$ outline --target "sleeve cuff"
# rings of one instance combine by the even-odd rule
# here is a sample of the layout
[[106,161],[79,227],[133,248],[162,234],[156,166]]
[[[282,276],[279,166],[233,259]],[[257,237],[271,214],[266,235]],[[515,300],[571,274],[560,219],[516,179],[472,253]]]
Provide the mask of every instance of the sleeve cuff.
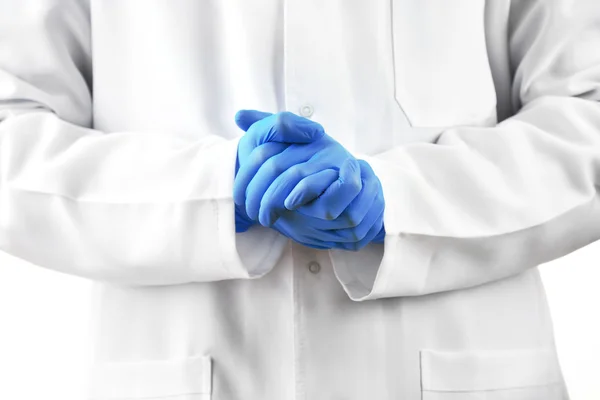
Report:
[[355,301],[360,301],[390,297],[410,296],[421,295],[426,286],[429,267],[433,258],[430,252],[431,246],[427,244],[418,237],[407,238],[402,235],[386,235],[385,239],[383,244],[372,243],[357,252],[351,252],[334,249],[330,251],[330,255],[336,277],[349,297]]
[[219,268],[228,278],[251,279],[260,278],[273,269],[284,251],[288,239],[275,230],[258,225],[252,226],[248,231],[241,233],[235,233],[235,205],[233,201],[233,187],[238,143],[241,137],[227,142],[223,147],[219,156],[232,161],[220,172],[219,194],[215,209],[217,230],[216,234],[218,242],[220,264]]
[[[399,177],[389,172],[389,164],[384,160],[371,156],[357,154],[355,158],[364,160],[368,162],[381,182],[386,205],[384,213],[384,223],[386,234],[383,243],[370,243],[358,252],[350,252],[343,250],[333,249],[329,252],[336,277],[350,298],[355,301],[361,301],[387,297],[408,296],[421,294],[426,284],[429,267],[432,258],[431,245],[424,242],[430,238],[420,235],[410,235],[403,232],[401,225],[403,204],[407,203],[407,194],[398,190],[400,186],[397,181]],[[411,174],[408,169],[406,173]]]

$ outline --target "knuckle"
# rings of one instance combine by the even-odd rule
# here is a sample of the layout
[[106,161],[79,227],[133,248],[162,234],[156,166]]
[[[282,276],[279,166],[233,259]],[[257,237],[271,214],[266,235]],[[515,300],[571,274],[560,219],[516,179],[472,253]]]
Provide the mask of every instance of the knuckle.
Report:
[[365,177],[370,177],[374,176],[374,172],[372,168],[369,163],[364,160],[360,159],[358,160],[361,171],[361,174]]
[[358,243],[359,242],[364,240],[367,235],[369,231],[368,229],[357,229],[355,233],[357,238]]
[[362,183],[361,179],[357,177],[353,177],[346,182],[344,183],[348,188],[354,192],[359,193],[362,187]]
[[363,241],[356,243],[355,246],[355,251],[360,251],[367,243]]
[[291,112],[286,110],[287,111],[282,111],[278,113],[277,114],[279,119],[284,120],[288,120],[295,115]]
[[288,171],[288,177],[293,180],[298,181],[302,179],[304,174],[303,175],[303,170],[302,166],[298,165],[293,165],[295,166],[290,167]]
[[284,129],[288,127],[290,122],[293,115],[293,113],[289,111],[283,111],[278,113],[277,112],[275,119],[275,124],[278,129]]
[[255,162],[263,162],[267,157],[268,159],[268,152],[266,148],[262,146],[259,146],[253,151],[252,156],[252,160]]
[[336,241],[346,243],[351,241],[351,238],[347,231],[343,229],[339,229],[334,231],[335,239]]
[[275,118],[275,125],[279,125],[284,122],[285,117],[286,119],[285,114],[287,112],[283,111],[285,112],[280,112],[276,113]]
[[317,139],[321,138],[324,134],[324,127],[319,123],[315,121],[311,121],[310,127],[311,131],[311,137],[316,140]]
[[355,208],[351,208],[346,211],[349,224],[353,227],[356,227],[360,224],[361,220],[361,216],[359,213],[358,209]]
[[273,175],[278,175],[281,173],[282,169],[281,162],[280,162],[278,157],[272,157],[267,160],[264,165],[267,169],[268,172]]
[[343,213],[344,217],[347,222],[348,227],[353,228],[357,226],[358,224],[356,216],[352,213],[348,211],[347,211]]

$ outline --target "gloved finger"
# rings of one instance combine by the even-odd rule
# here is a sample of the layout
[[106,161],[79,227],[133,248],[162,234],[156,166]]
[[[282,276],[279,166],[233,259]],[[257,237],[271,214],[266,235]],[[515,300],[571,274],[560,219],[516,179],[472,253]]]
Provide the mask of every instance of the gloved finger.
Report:
[[383,208],[380,201],[375,200],[374,203],[379,203],[369,207],[368,212],[361,222],[356,226],[351,228],[331,230],[318,230],[314,236],[315,239],[326,241],[330,241],[338,243],[353,243],[361,241],[365,237],[367,236],[372,226],[378,223],[378,219],[381,217]]
[[[322,126],[315,122],[299,116],[293,113],[287,111],[270,115],[253,123],[248,129],[245,134],[240,140],[238,144],[238,159],[242,165],[244,161],[255,148],[267,142],[294,143],[299,144],[310,143],[323,137],[325,133]],[[252,117],[258,115],[254,110],[240,110],[236,115],[238,119],[248,122],[253,120]],[[251,115],[246,118],[246,114]]]
[[334,220],[343,212],[354,198],[360,193],[362,186],[359,163],[355,158],[348,158],[342,164],[340,168],[339,179],[330,185],[320,197],[304,206],[299,207],[297,211],[305,215],[326,220]]
[[333,183],[338,179],[338,171],[331,169],[326,169],[314,174],[306,176],[296,185],[284,200],[284,205],[287,210],[295,210],[299,207],[317,198]]
[[[265,193],[276,178],[290,167],[308,161],[314,153],[314,149],[311,148],[310,145],[291,145],[282,152],[270,158],[260,165],[256,173],[247,186],[245,206],[249,217],[254,220],[258,219],[259,210],[261,201]],[[257,166],[246,162],[246,168],[254,170]],[[243,165],[240,170],[245,167]]]
[[341,216],[334,220],[326,220],[318,218],[309,217],[301,214],[296,211],[290,211],[286,209],[286,211],[291,212],[297,213],[299,222],[320,231],[328,231],[344,229],[356,227],[353,225],[351,226],[347,219],[342,219]]
[[[241,166],[249,156],[254,149],[268,142],[267,140],[261,140],[260,133],[272,129],[272,125],[276,119],[272,115],[257,121],[250,126],[247,131],[238,143],[238,148],[237,155]],[[244,121],[246,115],[252,115],[249,113],[238,112],[235,117],[243,120],[241,121],[247,123],[251,120],[248,119]]]
[[[311,176],[314,182],[310,187],[306,187],[305,192],[317,192],[311,199],[318,197],[326,188],[338,178],[338,171],[331,169],[325,169],[321,163],[308,161],[304,163],[295,165],[289,168],[276,178],[266,191],[261,201],[258,221],[265,226],[269,226],[273,224],[281,212],[286,209],[284,202],[292,190],[299,187],[302,189],[307,182],[307,178]],[[307,197],[311,194],[303,192]],[[300,182],[304,182],[303,186]]]
[[350,203],[343,213],[338,216],[335,220],[328,221],[315,218],[310,220],[311,225],[320,230],[337,230],[349,228],[353,228],[359,225],[374,205],[378,195],[381,190],[381,186],[380,182],[369,165],[364,160],[358,160],[361,170],[362,187],[359,193]]
[[385,224],[383,222],[381,230],[378,233],[372,240],[373,243],[384,243],[386,234],[385,228]]
[[378,234],[381,230],[383,225],[383,210],[377,223],[373,225],[367,233],[364,238],[357,242],[351,243],[340,243],[335,247],[351,251],[358,251],[371,242]]
[[[312,227],[319,232],[315,236],[325,240],[330,240],[340,242],[348,242],[357,241],[366,228],[370,227],[369,221],[372,222],[373,214],[377,215],[377,210],[385,207],[377,189],[379,181],[377,180],[368,179],[363,184],[363,189],[359,194],[340,216],[331,221],[306,216],[298,213],[298,219],[302,219],[304,224]],[[332,236],[325,235],[328,231]],[[360,209],[360,215],[356,210]],[[355,233],[357,227],[359,232]]]
[[285,236],[299,243],[308,247],[319,249],[330,249],[334,247],[336,243],[330,242],[326,242],[315,239],[309,238],[304,235],[300,234],[294,227],[292,223],[284,218],[280,218],[273,226],[273,230],[274,229],[278,231]]
[[343,220],[348,223],[344,226],[340,226],[332,229],[349,228],[356,227],[363,221],[374,205],[380,190],[380,183],[374,174],[369,174],[369,171],[361,168],[362,188],[360,192],[351,202],[341,215],[340,214],[336,220]]
[[256,110],[247,109],[242,109],[237,112],[234,117],[237,126],[241,129],[245,131],[249,129],[252,124],[260,120],[269,116],[273,115],[273,113],[260,111]]
[[323,231],[327,231],[343,229],[355,227],[355,225],[350,225],[347,219],[342,219],[341,216],[334,220],[327,220],[306,216],[295,211],[285,209],[281,211],[281,212],[278,218],[283,214],[288,213],[294,213],[295,217],[294,219],[296,224],[302,225],[316,230]]
[[[319,230],[340,230],[348,228],[355,228],[362,222],[369,211],[374,207],[384,207],[383,195],[381,191],[381,184],[368,163],[362,160],[357,160],[361,166],[362,188],[358,195],[343,212],[334,220],[324,220],[303,215],[299,213],[293,214],[297,219],[301,219],[301,223]],[[304,179],[309,179],[312,175]],[[312,162],[313,158],[308,162]]]
[[378,221],[382,214],[383,207],[379,199],[379,195],[376,195],[376,198],[363,219],[356,227],[333,231],[342,237],[350,238],[349,242],[356,242],[360,241],[367,236],[372,226],[378,223]]
[[322,138],[325,134],[324,128],[321,124],[288,111],[283,111],[268,117],[271,128],[267,133],[263,131],[260,136],[266,141],[274,141],[287,143],[304,144],[309,143]]
[[333,244],[329,246],[325,247],[326,246],[315,245],[303,242],[297,242],[307,247],[313,248],[315,249],[328,250],[334,247],[335,245]]
[[[365,176],[373,177],[377,185],[376,189],[374,189],[379,195],[376,202],[375,206],[380,207],[383,209],[385,208],[385,201],[383,192],[380,181],[377,177],[375,173],[369,163],[364,160],[358,160],[361,167],[361,174],[364,170]],[[376,235],[371,241],[377,243],[383,243],[385,238],[385,232],[383,220],[383,215],[382,217],[381,228]]]
[[299,239],[290,238],[295,241],[297,241],[296,242],[308,247],[318,249],[325,249],[323,250],[334,248],[337,244],[333,242],[323,242],[316,240],[311,239],[307,238]]
[[242,207],[234,206],[235,218],[235,224],[236,232],[244,232],[248,230],[254,223],[254,221],[251,221],[246,214],[244,209],[240,208]]
[[287,144],[274,142],[268,142],[257,147],[244,159],[238,170],[234,181],[233,194],[234,203],[239,206],[244,206],[246,199],[246,191],[248,185],[259,169],[268,159],[284,151],[288,146]]
[[[279,112],[271,115],[253,110],[240,110],[236,115],[236,123],[240,120],[240,125],[246,126],[250,123],[246,133],[256,145],[271,141],[287,143],[309,143],[323,137],[325,133],[322,125],[316,122],[300,116],[288,111]],[[259,119],[262,115],[266,115]]]

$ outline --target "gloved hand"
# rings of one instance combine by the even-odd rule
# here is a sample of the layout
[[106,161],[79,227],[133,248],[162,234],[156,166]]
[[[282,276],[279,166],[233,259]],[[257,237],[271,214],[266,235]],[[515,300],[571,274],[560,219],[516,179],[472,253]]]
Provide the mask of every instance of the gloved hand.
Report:
[[[290,113],[289,123],[286,127],[288,132],[309,130],[311,137],[319,137],[307,143],[298,144],[294,143],[281,151],[281,148],[253,148],[247,161],[243,161],[240,154],[240,165],[234,185],[234,202],[239,205],[244,201],[247,214],[253,220],[258,220],[263,226],[271,226],[277,217],[277,212],[284,209],[284,200],[301,180],[307,178],[303,185],[321,190],[306,196],[306,191],[298,189],[286,204],[287,208],[292,210],[322,193],[332,183],[336,183],[336,189],[330,192],[338,196],[327,203],[330,207],[319,210],[329,212],[324,215],[311,215],[323,219],[335,219],[348,205],[361,189],[359,169],[356,165],[356,160],[346,149],[324,132],[323,127],[317,123]],[[354,171],[353,178],[346,181],[338,180],[336,175],[345,160],[353,161]],[[258,121],[249,131],[258,131],[262,121]],[[263,135],[271,136],[273,132],[263,129]],[[319,211],[313,206],[313,214]]]
[[[240,165],[234,186],[234,200],[238,206],[244,205],[250,219],[258,219],[264,226],[272,226],[282,215],[285,219],[272,227],[303,244],[325,248],[338,247],[348,249],[357,249],[374,240],[382,241],[385,234],[383,223],[384,201],[380,183],[368,164],[362,160],[358,161],[337,142],[327,135],[320,124],[287,112],[287,117],[285,126],[287,137],[314,138],[308,143],[292,144],[277,154],[278,149],[255,147]],[[241,110],[236,116],[245,121],[260,118],[262,114]],[[257,122],[251,124],[256,130],[263,129]],[[335,221],[335,224],[322,224],[323,220]],[[265,135],[273,136],[273,132],[265,131]],[[295,130],[305,133],[291,134]],[[297,214],[287,212],[298,209]],[[238,123],[241,129],[245,127]]]
[[[245,163],[252,153],[251,163],[260,165],[270,157],[281,152],[288,147],[288,143],[307,143],[316,138],[323,133],[316,131],[311,133],[309,130],[289,129],[289,120],[297,117],[292,113],[286,112],[275,114],[253,110],[240,110],[235,116],[235,123],[247,133],[239,140],[235,172],[237,176],[240,163]],[[247,215],[244,205],[235,203],[235,214],[236,232],[245,232],[256,222]],[[260,150],[253,152],[259,146]]]
[[[380,184],[369,165],[364,160],[358,160],[360,167],[360,178],[363,184],[359,193],[351,202],[349,206],[336,218],[332,220],[326,220],[306,215],[298,211],[284,210],[275,222],[272,227],[290,238],[307,246],[323,249],[335,248],[355,251],[374,241],[382,242],[385,235],[383,224],[383,198],[381,194]],[[340,170],[340,180],[352,180],[355,172],[353,162],[344,162]]]

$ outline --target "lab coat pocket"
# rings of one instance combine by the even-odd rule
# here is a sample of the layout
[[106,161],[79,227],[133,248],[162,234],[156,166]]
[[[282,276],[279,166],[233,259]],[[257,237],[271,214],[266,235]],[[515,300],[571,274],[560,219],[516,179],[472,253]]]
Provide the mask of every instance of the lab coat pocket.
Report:
[[212,362],[211,355],[200,355],[192,357],[176,359],[112,362],[93,364],[90,373],[89,400],[122,400],[145,399],[159,400],[163,399],[174,400],[210,400],[211,396]]
[[493,126],[497,123],[496,102],[496,93],[487,52],[484,19],[485,0],[391,0],[395,88],[395,98],[412,127],[441,127],[465,125],[478,126]]
[[483,351],[443,351],[427,349],[420,351],[422,400],[531,400],[535,399],[554,400],[568,400],[557,357],[553,350],[541,349],[527,349]]

